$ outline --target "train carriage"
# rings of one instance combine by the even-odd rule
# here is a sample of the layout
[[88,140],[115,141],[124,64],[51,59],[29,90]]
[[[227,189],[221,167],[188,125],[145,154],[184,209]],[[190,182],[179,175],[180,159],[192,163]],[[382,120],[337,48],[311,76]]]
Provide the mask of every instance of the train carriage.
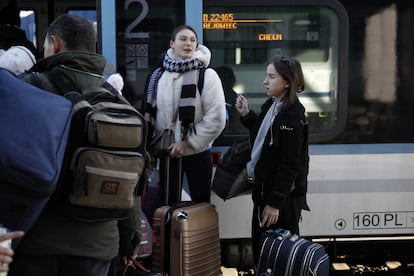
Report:
[[[402,247],[412,249],[414,224],[414,176],[412,166],[414,159],[414,131],[411,127],[414,99],[412,95],[414,62],[414,38],[410,35],[413,25],[414,2],[394,0],[313,0],[170,0],[107,0],[89,1],[15,0],[0,3],[0,11],[15,1],[20,14],[21,25],[30,40],[41,49],[48,24],[59,14],[69,12],[81,14],[95,23],[99,34],[98,49],[108,59],[107,73],[121,72],[126,82],[124,94],[137,108],[141,108],[145,79],[169,43],[169,36],[175,26],[186,23],[193,26],[198,32],[200,41],[212,50],[212,67],[226,66],[232,69],[236,78],[235,91],[248,97],[250,108],[258,110],[266,97],[262,84],[265,63],[272,55],[291,55],[302,63],[306,81],[306,90],[299,95],[306,108],[310,129],[310,166],[308,199],[311,211],[302,213],[301,235],[320,241],[326,245],[332,260],[340,262],[344,255],[350,264],[360,260],[375,260],[376,266],[391,260],[398,260],[407,270],[414,261],[413,250],[404,251]],[[212,202],[218,207],[222,248],[222,264],[228,266],[244,266],[243,260],[249,259],[248,246],[252,205],[249,193],[223,202],[212,192]],[[246,133],[229,130],[216,140],[211,157],[216,163],[230,144]]]

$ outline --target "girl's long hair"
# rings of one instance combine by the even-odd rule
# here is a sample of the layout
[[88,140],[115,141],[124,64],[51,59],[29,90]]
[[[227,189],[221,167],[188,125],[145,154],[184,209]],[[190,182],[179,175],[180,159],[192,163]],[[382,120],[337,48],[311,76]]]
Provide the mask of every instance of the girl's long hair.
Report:
[[297,94],[303,91],[305,86],[303,73],[302,68],[300,62],[293,58],[285,56],[276,57],[269,61],[266,66],[270,64],[273,64],[276,70],[282,77],[284,79],[288,82],[289,86],[286,91],[281,100],[283,102],[282,109],[284,111],[294,104],[297,98]]

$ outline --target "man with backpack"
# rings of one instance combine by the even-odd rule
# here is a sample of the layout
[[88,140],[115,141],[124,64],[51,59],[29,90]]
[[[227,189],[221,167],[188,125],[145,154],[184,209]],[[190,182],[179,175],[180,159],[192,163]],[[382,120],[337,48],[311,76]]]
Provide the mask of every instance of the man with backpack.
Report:
[[[57,189],[34,226],[27,234],[17,249],[15,259],[11,267],[10,276],[16,275],[45,276],[80,275],[96,276],[107,275],[112,261],[119,253],[124,256],[132,256],[140,237],[136,226],[140,223],[139,215],[140,205],[138,195],[133,200],[134,204],[133,211],[125,220],[112,219],[89,221],[74,219],[64,214],[60,207],[62,199],[56,196],[61,187]],[[102,86],[105,82],[103,73],[106,62],[103,56],[95,53],[96,41],[96,34],[94,28],[90,22],[83,18],[75,15],[63,14],[55,19],[49,27],[44,44],[44,58],[35,64],[23,80],[50,92],[62,95],[69,91],[62,91],[62,86],[75,87],[78,92],[89,88]],[[68,167],[64,165],[61,178],[69,177]],[[108,190],[114,189],[116,183],[107,183]],[[55,79],[58,74],[64,77],[58,80]]]

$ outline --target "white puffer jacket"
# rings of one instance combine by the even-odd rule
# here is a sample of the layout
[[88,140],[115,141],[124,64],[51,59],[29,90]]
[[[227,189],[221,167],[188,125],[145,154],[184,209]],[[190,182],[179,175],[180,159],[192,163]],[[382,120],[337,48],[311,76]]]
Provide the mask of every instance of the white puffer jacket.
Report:
[[[197,90],[195,104],[195,125],[196,133],[190,132],[187,140],[193,148],[186,148],[185,156],[196,154],[211,148],[213,142],[220,134],[225,126],[226,120],[225,99],[221,81],[218,75],[213,69],[210,68],[205,70],[204,85],[201,94]],[[155,126],[156,133],[170,127],[174,113],[177,112],[181,95],[181,91],[183,78],[183,74],[179,73],[164,71],[158,82],[157,95],[157,110]],[[207,47],[199,45],[193,57],[198,59],[208,66],[210,62],[211,54]],[[178,117],[174,128],[176,141],[181,140],[181,125]],[[166,52],[171,58],[176,59],[171,48]]]

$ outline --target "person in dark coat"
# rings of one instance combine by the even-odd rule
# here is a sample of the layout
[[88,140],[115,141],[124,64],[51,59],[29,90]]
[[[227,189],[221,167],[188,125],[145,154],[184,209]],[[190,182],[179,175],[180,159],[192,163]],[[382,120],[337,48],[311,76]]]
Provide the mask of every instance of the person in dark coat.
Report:
[[[17,249],[14,260],[10,268],[9,276],[47,276],[80,275],[97,276],[108,275],[112,262],[118,255],[125,256],[133,256],[140,237],[137,225],[140,225],[140,204],[137,196],[135,210],[129,219],[88,222],[73,219],[65,215],[60,207],[58,197],[53,196],[34,225],[26,235]],[[54,72],[62,72],[67,79],[74,80],[74,84],[79,91],[102,85],[105,81],[103,74],[106,61],[102,55],[96,53],[96,33],[92,24],[86,19],[76,15],[64,14],[55,19],[49,27],[44,44],[44,59],[39,60],[22,79],[36,86],[55,94],[62,95],[68,91],[61,91],[51,79]],[[63,177],[71,172],[65,171]]]
[[251,159],[246,166],[248,179],[252,184],[252,197],[254,205],[252,220],[252,240],[253,254],[256,265],[259,257],[259,244],[261,234],[269,229],[283,228],[291,231],[292,234],[299,234],[299,220],[302,209],[308,209],[306,202],[308,162],[308,129],[304,106],[300,103],[297,94],[304,90],[304,79],[301,64],[296,60],[290,57],[278,57],[273,59],[267,64],[266,77],[263,82],[269,98],[262,106],[260,114],[248,109],[248,104],[245,96],[239,96],[236,102],[236,107],[241,116],[241,123],[250,130],[250,139],[252,147]]

